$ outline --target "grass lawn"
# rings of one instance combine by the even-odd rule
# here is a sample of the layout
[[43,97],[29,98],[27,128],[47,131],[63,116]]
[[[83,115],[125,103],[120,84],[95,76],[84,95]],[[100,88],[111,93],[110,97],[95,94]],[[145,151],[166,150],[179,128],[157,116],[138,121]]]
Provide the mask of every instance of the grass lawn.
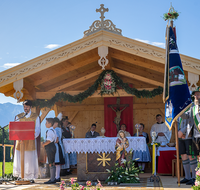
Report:
[[[13,173],[13,162],[5,162],[5,174],[8,174]],[[0,176],[2,176],[2,162],[0,162]]]

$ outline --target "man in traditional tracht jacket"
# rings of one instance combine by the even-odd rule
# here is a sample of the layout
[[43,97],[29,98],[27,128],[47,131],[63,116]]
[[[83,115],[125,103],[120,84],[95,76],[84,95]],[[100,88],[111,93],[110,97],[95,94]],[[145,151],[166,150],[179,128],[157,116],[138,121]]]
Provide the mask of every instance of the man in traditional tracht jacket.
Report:
[[[38,162],[37,147],[36,138],[39,137],[41,131],[40,120],[39,115],[38,117],[36,113],[31,112],[32,104],[33,103],[29,100],[27,100],[23,102],[23,104],[24,112],[19,114],[15,117],[15,121],[34,121],[35,123],[35,140],[25,140],[24,143],[25,146],[24,147],[25,150],[24,155],[24,178],[30,180],[31,180],[32,183],[34,183],[34,179],[38,178]],[[13,174],[14,176],[21,177],[21,167],[20,148],[20,141],[16,141],[15,151],[14,155]]]
[[[181,118],[184,119],[190,119],[190,121],[187,126],[187,131],[192,131],[193,136],[193,140],[192,149],[194,156],[195,156],[199,155],[200,151],[200,87],[198,87],[192,94],[194,97],[194,105],[186,112],[181,115]],[[195,180],[196,176],[196,172],[195,170],[197,166],[197,160],[196,158],[192,158],[194,159],[190,160],[190,167],[192,171],[192,179],[185,184],[190,185],[194,185]]]

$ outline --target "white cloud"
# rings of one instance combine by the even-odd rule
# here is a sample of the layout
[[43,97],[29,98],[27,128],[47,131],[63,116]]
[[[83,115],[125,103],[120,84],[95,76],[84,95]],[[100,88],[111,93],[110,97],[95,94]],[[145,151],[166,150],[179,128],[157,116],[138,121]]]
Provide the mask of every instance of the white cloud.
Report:
[[150,44],[157,46],[164,48],[165,48],[165,43],[157,42],[153,42]]
[[56,44],[48,44],[50,45],[46,45],[45,48],[52,49],[60,47],[62,45]]
[[5,63],[2,67],[6,68],[6,69],[19,65],[21,63]]
[[136,38],[135,40],[145,43],[151,44],[150,43],[150,41],[148,40],[143,40]]
[[143,40],[136,38],[135,40],[149,44],[163,48],[165,48],[165,43],[159,42],[151,42],[148,40]]

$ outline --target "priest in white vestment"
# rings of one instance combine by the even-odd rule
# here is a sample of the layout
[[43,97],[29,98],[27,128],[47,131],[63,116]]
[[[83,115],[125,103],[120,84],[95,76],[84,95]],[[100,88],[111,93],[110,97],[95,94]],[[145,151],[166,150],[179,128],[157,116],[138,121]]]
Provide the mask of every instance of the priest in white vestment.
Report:
[[162,120],[162,117],[159,113],[157,116],[156,114],[156,119],[157,123],[155,123],[152,127],[150,133],[152,139],[152,132],[154,132],[155,130],[156,134],[156,140],[155,140],[156,142],[161,144],[164,145],[165,145],[170,142],[172,132],[171,131],[170,132],[168,128]]
[[[26,100],[23,104],[24,109],[24,113],[19,114],[15,117],[15,121],[34,121],[35,123],[35,140],[28,140],[25,142],[28,146],[25,144],[24,161],[24,179],[31,180],[31,182],[34,182],[34,179],[38,178],[38,165],[37,146],[36,139],[40,134],[41,128],[40,123],[40,119],[37,115],[36,113],[31,112],[32,103],[30,100]],[[14,157],[13,171],[13,175],[17,177],[21,177],[21,167],[20,148],[20,143],[21,142],[17,141],[16,142]]]

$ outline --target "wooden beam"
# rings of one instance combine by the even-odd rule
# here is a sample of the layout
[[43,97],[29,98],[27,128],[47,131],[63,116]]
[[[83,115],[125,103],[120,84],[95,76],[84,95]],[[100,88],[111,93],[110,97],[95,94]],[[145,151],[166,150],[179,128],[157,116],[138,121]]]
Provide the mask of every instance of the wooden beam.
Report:
[[125,76],[128,77],[138,80],[144,82],[157,86],[163,86],[163,83],[159,82],[146,78],[139,75],[133,74],[119,69],[115,68],[112,69],[117,73]]
[[40,108],[38,107],[33,107],[32,106],[31,111],[35,113],[39,116],[40,114]]
[[55,117],[57,117],[59,113],[58,112],[58,106],[55,104],[54,103],[53,109],[55,113]]
[[60,76],[64,74],[66,74],[74,70],[79,69],[79,68],[89,64],[93,62],[98,60],[99,56],[98,55],[93,57],[88,57],[88,59],[82,61],[75,64],[76,65],[71,65],[65,68],[60,70],[59,72],[55,72],[50,75],[46,76],[45,74],[45,76],[41,76],[38,80],[34,81],[34,85],[37,86],[48,81]]
[[61,111],[63,112],[67,110],[65,109],[72,111],[103,111],[104,109],[104,105],[80,105],[76,106],[71,106],[61,107],[60,110]]
[[154,70],[161,73],[164,73],[164,65],[160,64],[161,63],[156,63],[153,61],[148,60],[144,58],[143,57],[143,61],[142,62],[140,58],[139,60],[139,57],[120,51],[116,50],[110,48],[109,52],[113,58],[130,63],[136,65],[141,66],[139,67],[144,67],[148,69]]
[[[128,94],[122,89],[118,89],[116,93],[113,95],[104,95],[102,96],[98,93],[100,93],[100,90],[98,90],[91,96],[87,98],[90,98],[106,97],[119,97],[130,96],[134,96],[130,94]],[[58,92],[56,91],[52,91],[50,92],[36,92],[36,98],[39,99],[50,99]],[[59,92],[64,92],[69,94],[72,95],[76,95],[82,92],[85,92],[83,91],[61,91]],[[152,90],[155,88],[138,88],[138,90]]]
[[[159,108],[159,109],[163,116],[165,116],[165,112],[164,111],[165,107],[161,108],[163,109]],[[164,105],[165,105],[165,104],[164,103]]]
[[[112,70],[112,67],[114,67],[114,63],[110,54],[107,55],[109,56],[107,56],[109,61],[107,66],[104,68],[107,70]],[[109,47],[109,49],[110,49],[110,48]]]
[[[95,104],[97,105],[84,105],[66,106],[66,107],[64,106],[60,108],[60,111],[65,112],[66,110],[66,109],[71,111],[104,111],[104,105],[99,105]],[[163,109],[165,105],[166,104],[160,103],[142,103],[138,104],[133,104],[133,110],[148,109]],[[75,114],[77,112],[73,113]]]
[[[70,115],[69,122],[72,122],[78,113],[80,111],[75,111],[71,117]],[[67,109],[68,109],[68,108],[67,107]]]
[[68,87],[84,81],[85,80],[89,79],[98,75],[103,71],[101,70],[97,70],[99,71],[96,71],[92,73],[85,76],[79,78],[70,82],[54,88],[48,91],[58,91],[64,89]]
[[11,96],[15,93],[15,89],[13,89],[9,91],[4,93],[5,96]]
[[161,107],[161,109],[165,107],[165,104],[163,103],[142,103],[140,104],[133,104],[133,108],[134,110],[145,109],[160,109]]
[[36,91],[34,86],[32,85],[34,84],[29,81],[24,79],[24,85],[23,89],[26,89],[29,94],[32,98],[34,101],[36,98]]
[[41,110],[42,114],[40,117],[40,121],[42,122],[47,115],[51,110],[51,108],[44,108]]
[[122,62],[118,60],[115,60],[115,68],[128,72],[134,74],[150,79],[156,81],[163,82],[164,84],[164,74],[151,70],[141,67],[134,65],[128,64],[130,63],[124,62],[122,65]]

